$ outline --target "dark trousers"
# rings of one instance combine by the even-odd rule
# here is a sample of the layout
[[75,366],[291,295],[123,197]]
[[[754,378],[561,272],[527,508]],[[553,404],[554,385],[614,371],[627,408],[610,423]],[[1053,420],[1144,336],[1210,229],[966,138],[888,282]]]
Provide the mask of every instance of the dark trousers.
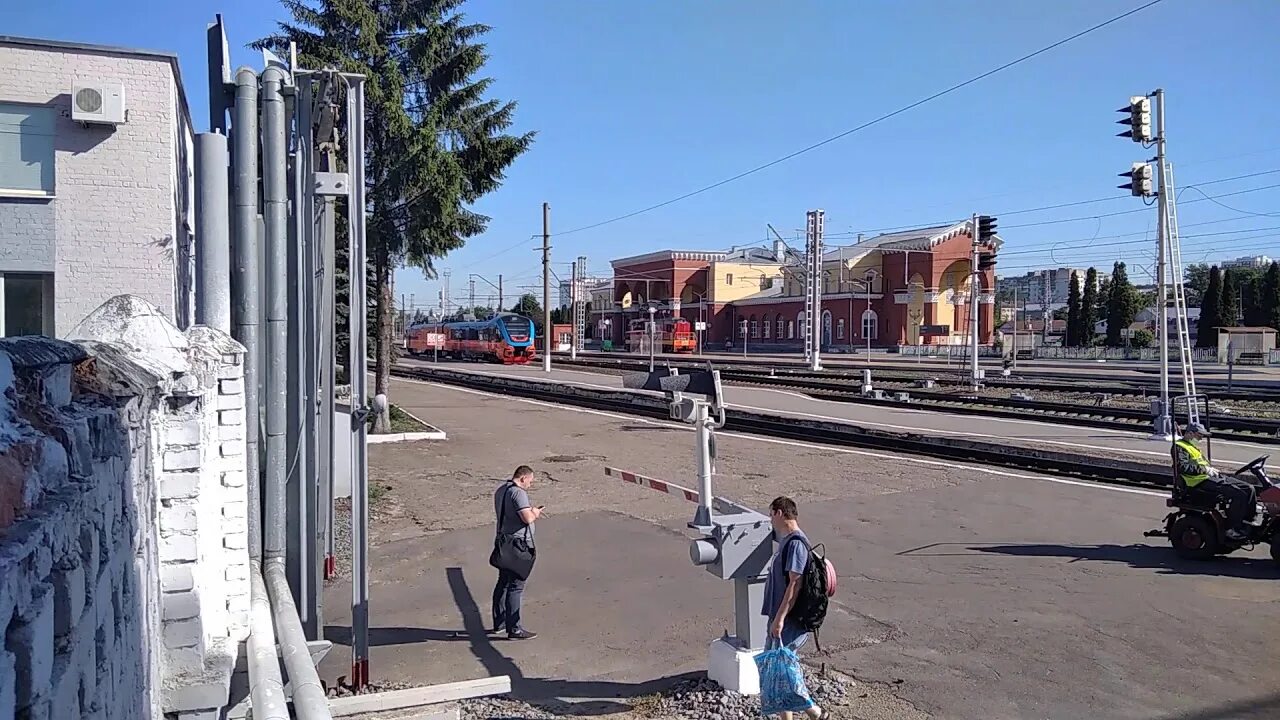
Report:
[[1233,477],[1221,476],[1204,480],[1200,486],[1211,490],[1228,501],[1227,516],[1228,529],[1237,529],[1241,528],[1246,519],[1252,517],[1256,510],[1256,496],[1254,487],[1247,482]]
[[523,629],[521,622],[521,605],[525,582],[509,571],[505,570],[499,570],[498,578],[493,591],[492,606],[494,629],[500,630],[505,626],[507,633],[515,633]]

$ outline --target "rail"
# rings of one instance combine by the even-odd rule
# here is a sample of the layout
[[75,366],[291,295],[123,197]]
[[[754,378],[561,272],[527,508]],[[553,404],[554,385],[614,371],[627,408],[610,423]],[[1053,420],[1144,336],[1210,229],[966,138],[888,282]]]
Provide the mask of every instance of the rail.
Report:
[[[905,433],[862,427],[852,423],[830,422],[730,409],[726,417],[725,431],[920,456],[1064,476],[1106,483],[1146,487],[1167,487],[1170,479],[1170,469],[1158,465],[1023,446],[994,443],[920,433]],[[637,416],[667,419],[669,411],[665,400],[658,394],[621,390],[614,391],[502,376],[494,376],[442,368],[399,368],[393,368],[393,375],[496,393]]]

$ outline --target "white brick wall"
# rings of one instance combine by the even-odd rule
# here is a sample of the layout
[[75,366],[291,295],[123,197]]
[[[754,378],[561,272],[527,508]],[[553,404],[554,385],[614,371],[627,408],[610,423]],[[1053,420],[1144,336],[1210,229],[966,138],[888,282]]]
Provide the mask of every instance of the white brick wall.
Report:
[[[55,273],[55,333],[61,337],[81,318],[112,296],[127,293],[143,297],[177,321],[176,269],[181,250],[190,246],[187,225],[190,172],[190,130],[172,66],[166,58],[142,55],[114,55],[101,52],[0,44],[0,101],[50,105],[58,109],[56,149],[56,197],[47,204],[53,208],[53,224],[31,222],[31,200],[20,204],[0,199],[0,227],[21,226],[25,234],[0,233],[0,271],[23,269],[3,266],[4,258],[17,250],[2,247],[15,243],[33,247],[54,241]],[[70,118],[71,83],[86,80],[123,82],[128,120],[118,127],[82,127]]]

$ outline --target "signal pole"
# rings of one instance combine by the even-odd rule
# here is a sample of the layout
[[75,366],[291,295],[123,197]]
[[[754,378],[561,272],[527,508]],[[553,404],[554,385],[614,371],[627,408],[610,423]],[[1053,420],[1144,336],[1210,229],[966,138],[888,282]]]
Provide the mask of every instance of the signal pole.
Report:
[[575,261],[571,265],[570,306],[570,310],[573,324],[571,333],[570,354],[571,360],[576,360],[577,350],[577,333],[578,329],[577,324],[578,286],[580,270],[579,263]]
[[[823,277],[822,246],[824,219],[824,210],[814,210],[807,213],[807,252],[809,260],[806,307],[807,338],[806,344],[808,350],[809,370],[814,371],[821,370],[820,352],[822,337],[822,307]],[[746,337],[744,332],[744,352],[745,354]]]
[[979,367],[978,356],[979,334],[979,290],[981,282],[981,277],[979,267],[979,214],[973,213],[971,220],[971,276],[970,295],[971,357],[970,361],[971,379],[971,391],[977,392],[979,385]]
[[497,311],[499,313],[503,312],[503,274],[498,274],[498,283],[497,288],[498,292],[497,301],[498,306]]
[[[1172,440],[1172,425],[1169,386],[1168,323],[1166,254],[1169,243],[1167,220],[1169,189],[1165,187],[1166,169],[1165,140],[1164,94],[1162,88],[1154,92],[1157,122],[1156,135],[1158,178],[1157,198],[1159,207],[1157,269],[1157,286],[1159,311],[1160,379],[1160,415],[1155,419],[1153,435]],[[1195,401],[1188,398],[1189,404]]]
[[543,361],[543,371],[549,373],[551,369],[551,347],[550,280],[550,261],[549,228],[550,212],[549,203],[543,202],[542,210],[543,231],[542,235],[543,295],[544,348]]

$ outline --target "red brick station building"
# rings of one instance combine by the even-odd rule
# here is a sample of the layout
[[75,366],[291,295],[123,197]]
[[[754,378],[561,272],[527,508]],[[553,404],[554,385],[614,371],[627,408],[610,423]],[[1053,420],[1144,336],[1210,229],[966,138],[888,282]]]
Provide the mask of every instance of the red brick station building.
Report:
[[[746,347],[746,352],[787,352],[804,348],[804,259],[779,242],[772,248],[756,247],[724,252],[669,250],[613,260],[613,281],[592,290],[592,324],[602,338],[621,344],[631,321],[647,319],[650,304],[657,306],[659,317],[681,316],[692,323],[705,322],[702,344],[708,350]],[[951,225],[916,229],[882,235],[848,246],[826,248],[823,259],[822,337],[824,349],[838,351],[873,346],[964,344],[969,336],[971,221]],[[981,272],[979,339],[983,345],[992,343],[995,271]],[[1001,241],[997,235],[983,251],[998,251]]]

